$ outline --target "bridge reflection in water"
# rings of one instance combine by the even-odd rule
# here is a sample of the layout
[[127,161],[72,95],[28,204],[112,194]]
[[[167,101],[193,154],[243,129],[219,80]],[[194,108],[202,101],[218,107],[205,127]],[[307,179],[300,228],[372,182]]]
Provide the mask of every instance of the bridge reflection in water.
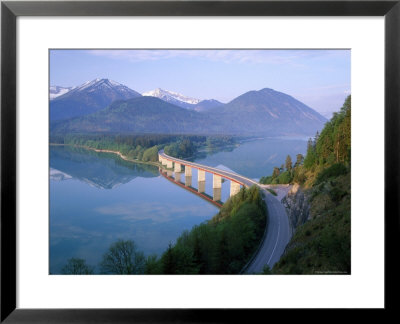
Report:
[[[230,195],[231,197],[237,194],[240,190],[241,186],[249,187],[257,183],[254,181],[245,177],[235,173],[196,163],[172,157],[165,154],[163,150],[160,150],[158,156],[162,167],[160,170],[166,170],[165,172],[161,171],[162,174],[166,174],[167,178],[171,179],[176,183],[182,185],[190,191],[195,192],[195,188],[192,187],[192,169],[197,170],[197,178],[198,182],[197,193],[206,199],[215,203],[222,205],[221,198],[222,179],[230,180]],[[205,193],[206,172],[208,174],[212,174],[212,179],[213,197],[210,196]],[[184,168],[185,180],[184,184],[181,182],[182,167]],[[175,174],[174,178],[172,178],[172,170]]]
[[223,203],[221,200],[221,194],[222,188],[213,188],[213,197],[205,193],[205,181],[198,181],[198,188],[192,187],[192,176],[185,176],[185,182],[181,182],[181,178],[182,172],[175,172],[161,168],[159,168],[159,171],[162,176],[168,180],[196,195],[220,208],[222,207]]

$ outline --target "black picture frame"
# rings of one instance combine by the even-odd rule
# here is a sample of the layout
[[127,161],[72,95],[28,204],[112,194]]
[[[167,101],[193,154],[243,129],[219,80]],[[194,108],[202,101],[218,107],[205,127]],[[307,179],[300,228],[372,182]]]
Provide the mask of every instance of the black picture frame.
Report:
[[399,280],[393,260],[398,257],[400,196],[398,187],[400,178],[399,174],[400,78],[400,0],[390,1],[292,1],[121,1],[61,2],[57,1],[5,1],[1,3],[1,318],[1,322],[10,323],[80,323],[99,322],[103,323],[158,322],[236,322],[243,316],[253,319],[266,316],[265,310],[225,309],[72,309],[16,309],[16,193],[17,187],[16,178],[16,19],[20,16],[385,16],[385,189],[385,310],[396,310],[397,305],[395,296]]

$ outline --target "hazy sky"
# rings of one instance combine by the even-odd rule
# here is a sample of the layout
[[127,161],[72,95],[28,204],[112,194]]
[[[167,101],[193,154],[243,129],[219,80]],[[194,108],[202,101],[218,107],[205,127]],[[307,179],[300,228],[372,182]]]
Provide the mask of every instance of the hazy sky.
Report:
[[174,91],[197,99],[216,99],[222,102],[227,102],[248,91],[269,88],[289,94],[329,118],[331,112],[339,110],[350,91],[351,75],[350,77],[351,57],[350,50],[50,50],[50,85],[75,86],[97,78],[108,78],[123,84],[141,93],[158,88]]

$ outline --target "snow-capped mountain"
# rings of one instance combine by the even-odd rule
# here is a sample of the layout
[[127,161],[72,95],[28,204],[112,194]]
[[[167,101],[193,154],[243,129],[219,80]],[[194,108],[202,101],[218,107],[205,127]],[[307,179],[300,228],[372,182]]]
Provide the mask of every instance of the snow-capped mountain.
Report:
[[90,93],[103,92],[107,92],[108,95],[113,96],[120,96],[120,99],[129,99],[135,97],[141,96],[139,93],[120,83],[107,79],[102,79],[98,78],[92,81],[88,81],[83,84],[72,89],[69,93],[70,95],[83,92]]
[[50,100],[52,100],[70,91],[74,87],[68,87],[54,86],[50,86],[49,93]]
[[149,96],[156,97],[162,100],[178,106],[183,108],[192,109],[202,100],[199,99],[191,98],[178,93],[167,90],[162,90],[164,89],[157,88],[157,89],[143,93],[142,95],[145,96]]
[[124,100],[141,97],[141,94],[120,83],[107,79],[94,79],[96,80],[88,81],[81,85],[74,88],[50,101],[50,118],[52,121],[91,114],[106,107],[116,100]]

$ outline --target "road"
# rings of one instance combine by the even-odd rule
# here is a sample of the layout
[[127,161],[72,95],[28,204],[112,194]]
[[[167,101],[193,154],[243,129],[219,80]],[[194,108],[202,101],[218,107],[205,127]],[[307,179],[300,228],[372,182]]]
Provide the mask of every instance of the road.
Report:
[[245,177],[238,174],[199,164],[179,159],[166,155],[163,150],[158,153],[165,159],[212,173],[220,175],[225,178],[238,182],[248,187],[256,185],[261,189],[264,194],[264,202],[266,203],[267,211],[267,230],[264,236],[264,238],[256,255],[246,269],[245,273],[261,273],[265,265],[267,265],[272,269],[273,265],[279,260],[285,249],[290,239],[290,228],[287,214],[285,208],[278,199],[269,192],[261,185],[257,182],[251,179]]
[[265,195],[264,201],[265,201],[267,207],[268,217],[267,231],[262,242],[257,254],[247,268],[245,273],[261,273],[265,265],[268,265],[272,269],[273,265],[279,260],[285,249],[290,239],[290,230],[288,218],[285,208],[277,198],[276,198],[266,190],[262,189]]

